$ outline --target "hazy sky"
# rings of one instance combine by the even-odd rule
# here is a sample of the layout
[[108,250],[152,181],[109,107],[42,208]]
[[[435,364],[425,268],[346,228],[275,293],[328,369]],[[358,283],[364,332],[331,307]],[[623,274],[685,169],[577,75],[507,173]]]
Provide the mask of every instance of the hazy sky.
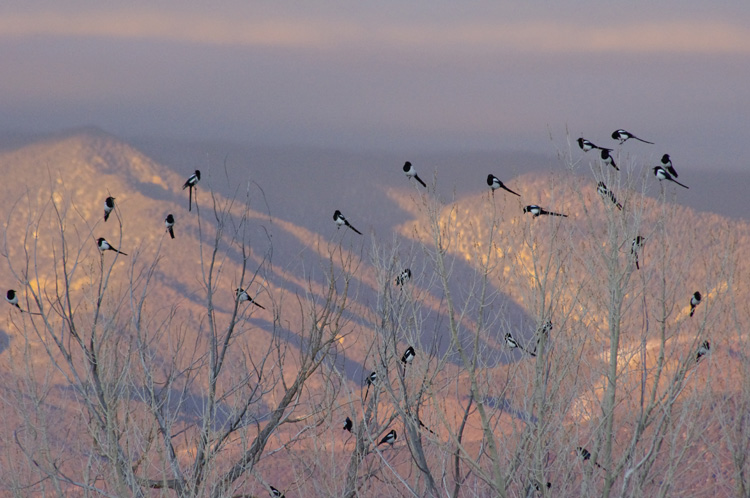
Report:
[[5,0],[0,7],[0,131],[51,131],[91,124],[123,137],[150,135],[184,138],[220,138],[260,144],[307,144],[358,149],[429,150],[512,149],[551,153],[567,132],[605,145],[614,143],[608,135],[619,127],[658,143],[652,149],[633,145],[632,151],[650,157],[669,152],[678,167],[746,168],[750,125],[750,2],[667,1],[473,2],[412,1],[336,2],[225,1],[221,2],[118,2]]

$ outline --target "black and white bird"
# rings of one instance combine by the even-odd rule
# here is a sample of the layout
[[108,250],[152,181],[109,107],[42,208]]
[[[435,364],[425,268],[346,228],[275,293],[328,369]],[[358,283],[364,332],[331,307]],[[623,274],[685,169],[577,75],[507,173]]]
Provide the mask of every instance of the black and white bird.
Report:
[[557,216],[564,217],[568,215],[559,213],[553,212],[548,211],[544,209],[537,205],[528,205],[523,208],[523,213],[531,213],[535,218],[542,215]]
[[612,166],[615,170],[619,171],[619,169],[611,155],[609,149],[602,149],[600,153],[600,157],[603,162],[608,165]]
[[239,288],[235,290],[237,300],[240,302],[248,301],[261,309],[265,309],[264,307],[253,300],[249,295],[246,290],[242,288]]
[[487,178],[487,183],[491,188],[492,193],[494,196],[494,191],[501,188],[517,196],[521,195],[513,191],[503,184],[498,178],[491,174],[489,174]]
[[[591,459],[592,456],[590,452],[585,448],[579,446],[579,447],[576,448],[576,453],[581,457],[583,461],[587,461]],[[594,461],[593,463],[598,467],[601,469],[605,469],[598,462]]]
[[351,433],[352,433],[353,427],[353,423],[351,419],[347,416],[345,420],[345,423],[343,427],[343,430],[345,430]]
[[690,305],[691,307],[689,317],[693,317],[695,309],[701,301],[702,300],[702,296],[700,292],[696,291],[691,297],[690,301]]
[[175,237],[174,233],[173,228],[175,222],[173,214],[169,213],[165,219],[165,223],[166,229],[169,233],[172,239],[176,238]]
[[272,486],[269,486],[269,487],[271,491],[271,496],[275,498],[285,498],[285,495],[280,491],[276,488]]
[[375,384],[376,383],[378,378],[377,373],[378,372],[374,371],[365,379],[366,385],[366,390],[364,398],[365,402],[366,401],[369,391],[370,386]]
[[393,429],[387,433],[381,440],[378,444],[378,446],[382,445],[383,444],[388,444],[392,447],[397,438],[397,432]]
[[645,241],[645,238],[639,235],[634,238],[632,243],[631,250],[631,254],[634,258],[636,269],[640,269],[639,262],[639,253],[643,246]]
[[661,159],[662,168],[663,166],[669,173],[671,175],[675,178],[679,176],[674,168],[669,154],[664,154]]
[[15,290],[11,289],[7,291],[6,296],[5,298],[8,303],[14,306],[23,312],[24,310],[19,307],[18,300],[19,302],[18,296]]
[[200,181],[201,175],[200,171],[196,169],[193,175],[192,175],[187,179],[182,188],[183,190],[189,187],[189,212],[192,208],[192,197],[193,189],[196,188],[198,182]]
[[342,214],[339,210],[336,210],[333,215],[333,219],[337,225],[337,229],[344,225],[348,227],[358,234],[362,235],[362,233],[352,226]]
[[110,214],[114,209],[115,205],[114,202],[115,198],[110,196],[109,196],[105,199],[104,208],[104,219],[105,223],[107,221]]
[[534,348],[534,354],[536,354],[538,348],[541,341],[542,337],[548,336],[551,331],[553,327],[552,321],[548,321],[541,325],[536,331],[536,342]]
[[580,148],[585,152],[587,152],[593,149],[598,149],[603,150],[612,151],[612,149],[608,149],[598,146],[587,140],[581,137],[577,141]]
[[414,167],[410,161],[406,161],[403,167],[403,170],[407,177],[411,178],[412,177],[416,179],[423,187],[427,187],[425,183],[418,175]]
[[395,282],[397,286],[402,286],[409,281],[412,275],[410,268],[406,268],[395,278]]
[[105,251],[110,250],[118,253],[123,255],[127,255],[127,254],[110,245],[105,239],[101,237],[97,239],[97,246],[101,253]]
[[620,145],[626,141],[631,138],[648,144],[652,144],[654,143],[642,139],[622,129],[618,129],[611,134],[612,138],[619,141]]
[[606,185],[603,181],[599,181],[597,187],[597,191],[602,198],[606,200],[607,198],[618,208],[616,209],[622,210],[622,205],[617,200],[614,194]]
[[534,352],[528,351],[519,344],[509,331],[504,334],[504,339],[509,348],[514,349],[519,349],[529,354],[530,355],[535,357],[536,355]]
[[401,358],[401,362],[405,365],[410,364],[412,363],[415,357],[415,351],[413,347],[409,346],[403,354]]
[[653,169],[654,175],[659,181],[666,180],[671,181],[684,188],[689,189],[689,187],[679,182],[673,178],[667,170],[660,166],[654,166]]
[[706,339],[699,347],[696,353],[696,362],[700,361],[701,358],[709,353],[710,349],[710,342]]

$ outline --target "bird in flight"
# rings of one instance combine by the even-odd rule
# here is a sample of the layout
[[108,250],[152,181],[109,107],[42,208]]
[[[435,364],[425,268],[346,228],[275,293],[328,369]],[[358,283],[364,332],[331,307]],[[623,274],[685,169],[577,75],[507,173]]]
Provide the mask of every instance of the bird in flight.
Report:
[[405,365],[410,364],[412,363],[415,356],[415,351],[413,347],[409,346],[403,354],[401,358],[401,362]]
[[378,444],[378,446],[382,445],[383,444],[388,444],[392,447],[396,440],[397,439],[397,435],[396,431],[392,429],[392,430],[387,433],[381,440]]
[[519,349],[524,352],[534,357],[537,355],[534,352],[528,351],[519,344],[513,337],[510,332],[506,332],[504,339],[509,348],[514,349]]
[[603,199],[609,198],[612,202],[618,208],[616,209],[622,210],[622,206],[617,200],[614,194],[606,185],[603,181],[598,181],[597,191]]
[[347,219],[343,216],[339,210],[334,211],[333,219],[337,225],[337,229],[344,225],[348,227],[358,234],[362,235],[363,234],[350,224]]
[[513,191],[503,184],[498,178],[491,174],[489,174],[487,178],[487,183],[491,188],[493,196],[496,189],[501,188],[517,196],[521,195]]
[[662,166],[658,166],[653,167],[654,175],[659,181],[666,180],[671,181],[684,188],[689,189],[689,187],[679,182],[672,177]]
[[710,349],[710,342],[706,339],[700,346],[697,351],[696,354],[696,362],[700,361],[700,359],[704,356],[709,353]]
[[411,162],[406,161],[402,169],[408,178],[414,177],[422,186],[426,188],[427,186],[423,180],[419,177],[416,171]]
[[200,181],[201,175],[200,171],[196,169],[193,175],[192,175],[187,179],[182,188],[183,190],[189,187],[189,212],[192,208],[192,197],[193,189],[197,187],[197,183]]
[[648,144],[652,144],[654,143],[642,139],[622,129],[618,129],[611,134],[612,138],[619,141],[620,145],[626,141],[631,138]]
[[695,309],[701,301],[702,300],[702,296],[700,292],[696,291],[691,297],[690,301],[690,305],[691,307],[689,317],[693,317]]
[[671,175],[675,178],[679,176],[674,168],[669,154],[664,154],[661,159],[662,168],[663,166],[669,173]]
[[639,262],[639,252],[645,242],[645,238],[644,238],[639,235],[635,237],[632,243],[631,250],[631,255],[633,255],[636,269],[640,269]]
[[609,149],[602,149],[600,153],[600,156],[603,162],[608,165],[612,166],[615,170],[619,171],[619,169],[611,155]]
[[245,289],[241,288],[235,289],[236,297],[239,302],[249,301],[249,302],[262,309],[266,309],[264,307],[253,300],[249,295]]
[[412,275],[411,271],[409,268],[405,268],[395,279],[395,283],[399,286],[403,286],[405,283],[409,281]]
[[523,213],[532,213],[535,218],[541,215],[557,216],[564,217],[568,215],[559,213],[547,211],[548,210],[543,209],[537,205],[528,205],[523,208]]
[[120,251],[109,244],[105,239],[101,237],[97,239],[97,245],[101,253],[102,253],[107,250],[110,250],[118,253],[123,255],[127,255],[127,254],[121,251]]
[[173,240],[175,237],[174,233],[173,228],[175,222],[173,214],[169,213],[165,219],[165,224],[166,228],[170,235]]
[[[585,448],[579,446],[576,449],[577,454],[581,457],[583,461],[587,461],[591,459],[591,453]],[[606,470],[598,462],[594,461],[594,464],[601,469]]]
[[587,152],[593,149],[597,149],[611,151],[613,149],[609,149],[598,146],[587,140],[581,137],[577,141],[580,148],[585,152]]
[[110,214],[113,210],[115,205],[114,202],[115,198],[110,196],[105,199],[104,208],[104,219],[105,223],[107,221]]
[[345,430],[351,433],[352,433],[353,425],[353,423],[351,419],[347,416],[345,420],[345,423],[343,427],[343,430]]

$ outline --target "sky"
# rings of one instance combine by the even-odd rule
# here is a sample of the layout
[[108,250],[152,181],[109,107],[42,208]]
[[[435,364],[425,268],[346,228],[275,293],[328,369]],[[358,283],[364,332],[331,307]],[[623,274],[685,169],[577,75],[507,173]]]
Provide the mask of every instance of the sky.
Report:
[[81,126],[96,126],[121,137],[152,136],[185,139],[217,139],[264,145],[307,145],[355,150],[433,151],[508,150],[553,154],[570,139],[583,136],[601,145],[612,145],[611,132],[620,127],[658,145],[631,149],[649,160],[669,152],[677,168],[746,169],[746,144],[750,138],[750,1],[708,2],[704,0],[608,2],[595,1],[455,2],[436,1],[320,2],[248,1],[201,2],[5,0],[0,7],[0,132],[53,132]]

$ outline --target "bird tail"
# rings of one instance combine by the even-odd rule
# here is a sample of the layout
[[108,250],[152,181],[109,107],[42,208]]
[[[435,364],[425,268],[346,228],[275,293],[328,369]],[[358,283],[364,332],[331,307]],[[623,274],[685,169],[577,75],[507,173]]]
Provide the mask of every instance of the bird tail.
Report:
[[265,310],[266,308],[263,306],[254,301],[252,301],[253,304]]
[[173,227],[169,227],[168,230],[170,235],[173,240],[175,237],[173,229]]
[[119,250],[114,250],[118,253],[123,255],[127,255],[127,254]]
[[676,180],[672,179],[673,182],[677,184],[686,189],[689,189],[689,187],[681,183]]
[[422,186],[426,188],[427,186],[423,180],[417,175],[414,176],[414,177]]
[[[189,211],[193,210],[192,209],[192,185],[189,190]],[[183,189],[185,188],[184,186]]]
[[650,144],[654,144],[655,143],[651,142],[641,139],[637,137],[633,136],[632,138],[633,138],[640,141],[644,143]]
[[105,223],[107,221],[110,214],[110,212],[105,211],[104,215],[104,219]]
[[362,235],[363,234],[354,227],[350,224],[347,223],[347,226],[358,234]]
[[692,317],[693,317],[695,309],[694,305],[692,308],[691,306],[691,310],[689,316]]

